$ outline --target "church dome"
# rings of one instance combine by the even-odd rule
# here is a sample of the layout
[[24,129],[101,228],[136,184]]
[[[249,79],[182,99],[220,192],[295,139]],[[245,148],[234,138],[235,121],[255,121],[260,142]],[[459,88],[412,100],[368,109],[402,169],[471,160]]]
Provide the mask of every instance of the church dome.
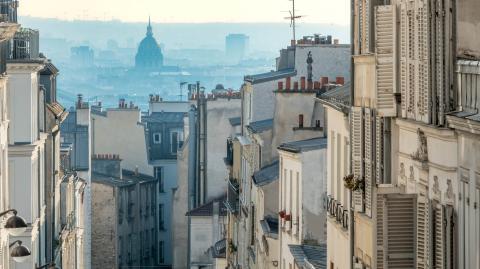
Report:
[[149,19],[149,24],[147,28],[147,33],[145,38],[141,42],[138,48],[138,51],[135,60],[135,64],[136,68],[147,69],[158,69],[162,68],[163,64],[163,55],[159,46],[156,40],[153,36],[153,33],[150,21]]

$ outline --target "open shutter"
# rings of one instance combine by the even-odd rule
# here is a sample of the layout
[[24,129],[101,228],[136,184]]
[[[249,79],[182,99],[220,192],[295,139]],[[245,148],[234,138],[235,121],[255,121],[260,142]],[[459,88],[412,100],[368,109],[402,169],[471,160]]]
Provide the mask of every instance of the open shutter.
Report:
[[376,85],[377,91],[376,95],[377,103],[377,110],[379,115],[386,116],[396,116],[396,103],[394,95],[396,91],[396,57],[396,10],[394,5],[386,5],[384,6],[377,6],[375,10],[375,26],[376,60]]
[[367,216],[372,217],[372,194],[373,190],[374,170],[374,154],[373,150],[374,142],[374,130],[373,128],[374,126],[372,114],[372,110],[368,108],[365,108],[364,121],[364,143],[365,147],[364,156],[364,161],[365,195],[365,212]]
[[415,268],[415,259],[414,255],[415,251],[415,235],[414,237],[415,225],[414,213],[415,211],[415,199],[410,196],[400,197],[395,196],[391,197],[387,197],[387,216],[388,224],[386,225],[387,229],[387,251],[388,255],[386,260],[388,269],[396,269]]
[[376,269],[385,269],[386,260],[385,251],[386,253],[385,246],[385,225],[387,220],[386,217],[385,203],[385,199],[383,195],[378,195],[376,203],[376,245],[377,245],[376,250]]
[[417,119],[426,123],[430,123],[430,101],[431,97],[429,63],[430,59],[429,54],[430,45],[429,30],[429,19],[428,12],[429,10],[428,1],[422,1],[417,3],[417,28],[418,68],[418,96]]
[[429,254],[430,238],[429,234],[430,230],[429,228],[430,224],[430,203],[427,197],[423,194],[419,194],[417,201],[417,245],[416,249],[417,257],[416,256],[417,264],[417,269],[425,269],[430,268],[430,256]]
[[453,206],[447,205],[445,211],[446,219],[445,217],[446,225],[445,231],[446,239],[445,237],[446,246],[445,253],[446,257],[445,261],[446,265],[445,268],[452,269],[456,268],[457,262],[457,231],[456,214]]
[[433,268],[440,269],[446,269],[445,254],[446,250],[445,245],[446,247],[446,225],[447,221],[446,220],[445,208],[442,204],[437,204],[435,208],[435,219],[433,227],[434,228],[433,243],[433,252],[434,250],[433,257]]
[[380,184],[384,183],[384,141],[383,133],[384,125],[384,119],[381,117],[377,116],[375,120],[375,132],[376,130],[375,137],[375,160],[376,158],[375,172],[376,184]]
[[[352,107],[351,120],[352,128],[351,126],[352,134],[352,167],[354,176],[359,179],[363,178],[363,147],[364,143],[363,138],[363,109],[360,107]],[[358,190],[353,192],[354,209],[359,212],[363,212],[363,194],[361,190]]]

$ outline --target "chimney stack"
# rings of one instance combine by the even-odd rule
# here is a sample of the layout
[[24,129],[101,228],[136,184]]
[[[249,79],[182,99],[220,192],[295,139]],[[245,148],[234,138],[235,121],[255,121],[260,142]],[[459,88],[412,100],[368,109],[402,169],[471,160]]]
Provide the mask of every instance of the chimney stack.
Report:
[[291,40],[291,46],[295,46],[296,45],[296,41],[295,40]]
[[321,85],[319,81],[315,81],[314,84],[314,88],[315,90],[319,90],[321,88],[320,85]]
[[135,176],[138,176],[139,174],[139,170],[138,165],[135,166],[135,170],[134,173],[135,171]]
[[280,81],[278,83],[278,91],[282,91],[283,89],[283,83],[284,82]]
[[321,77],[320,84],[321,82],[321,86],[324,86],[328,84],[329,82],[329,78],[327,77]]
[[286,79],[286,83],[285,88],[287,90],[291,90],[291,77],[287,77]]
[[312,90],[313,88],[313,81],[308,81],[307,86],[308,90]]
[[334,39],[334,45],[338,45],[339,43],[339,39]]
[[294,90],[297,91],[299,90],[299,85],[298,81],[295,81],[294,84]]
[[301,90],[305,90],[306,86],[306,79],[303,75],[301,78]]
[[336,84],[342,85],[346,84],[345,83],[344,77],[336,77]]
[[77,109],[81,109],[83,104],[83,96],[82,94],[78,94],[77,97]]

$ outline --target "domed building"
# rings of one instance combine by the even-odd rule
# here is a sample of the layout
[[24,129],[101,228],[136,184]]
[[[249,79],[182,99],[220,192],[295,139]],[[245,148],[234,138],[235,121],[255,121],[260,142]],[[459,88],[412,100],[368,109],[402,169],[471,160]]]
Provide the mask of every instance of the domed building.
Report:
[[149,17],[149,24],[148,24],[146,36],[141,42],[138,49],[135,60],[135,67],[139,69],[159,70],[163,68],[163,60],[164,60],[162,52],[156,40],[153,36],[152,28],[151,23]]

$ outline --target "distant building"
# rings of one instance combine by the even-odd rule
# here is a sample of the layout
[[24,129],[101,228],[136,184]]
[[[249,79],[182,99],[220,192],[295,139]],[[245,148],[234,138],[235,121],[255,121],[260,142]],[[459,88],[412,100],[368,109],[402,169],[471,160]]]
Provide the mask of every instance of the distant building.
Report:
[[147,29],[146,37],[142,40],[138,48],[137,54],[135,58],[135,67],[138,69],[159,70],[162,69],[164,60],[163,55],[161,49],[156,40],[153,36],[153,33],[151,23],[149,18],[149,23]]
[[72,47],[71,50],[71,61],[74,65],[81,66],[92,66],[94,63],[94,51],[88,46],[80,46],[76,47]]
[[92,223],[92,262],[93,268],[116,268],[135,267],[139,266],[143,268],[156,266],[157,234],[156,228],[157,214],[156,201],[156,189],[157,181],[153,177],[141,174],[137,171],[122,170],[119,155],[103,154],[93,156],[92,165],[93,169],[92,178],[92,212],[93,216]]
[[247,35],[241,34],[228,34],[230,35],[226,36],[225,43],[226,61],[232,63],[237,63],[240,61],[244,59],[248,52],[249,42],[249,38]]

